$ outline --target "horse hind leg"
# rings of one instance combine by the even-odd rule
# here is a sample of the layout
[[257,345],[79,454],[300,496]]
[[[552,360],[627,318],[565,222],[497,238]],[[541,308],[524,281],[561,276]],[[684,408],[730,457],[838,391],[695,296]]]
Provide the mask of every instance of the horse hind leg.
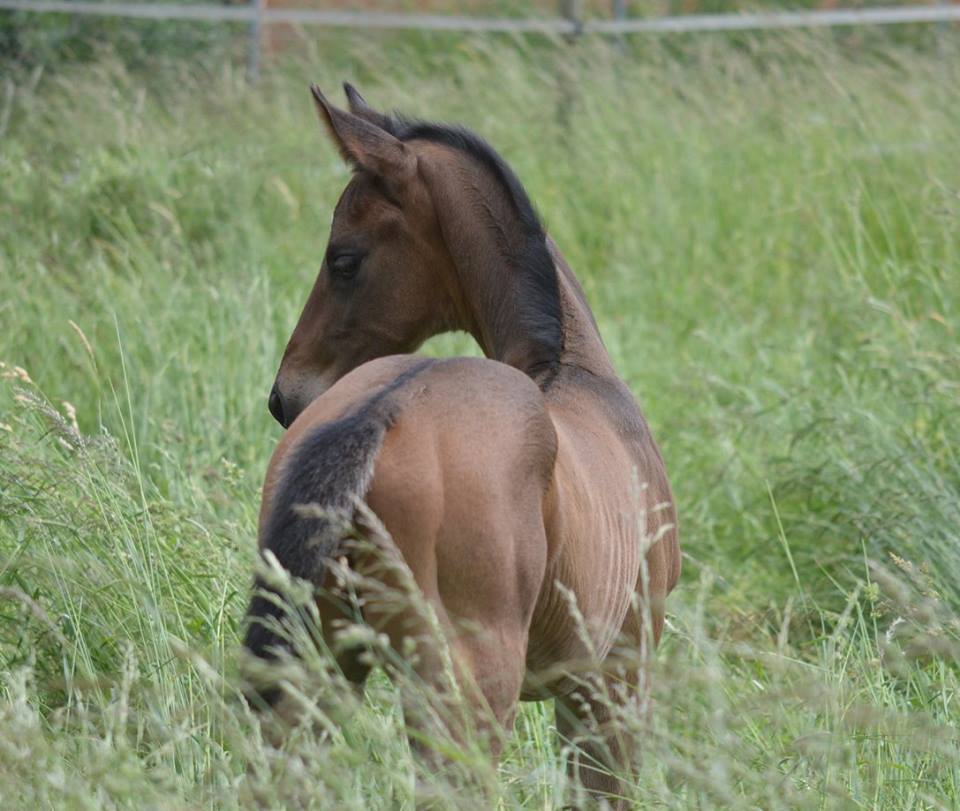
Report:
[[619,810],[633,807],[627,795],[628,785],[633,781],[637,764],[637,739],[642,725],[648,719],[650,709],[649,654],[658,641],[664,620],[661,607],[654,606],[645,616],[643,610],[631,610],[625,620],[617,646],[608,656],[596,673],[582,679],[581,684],[568,695],[556,698],[556,723],[561,740],[570,745],[566,769],[579,798],[573,807],[597,807],[578,795],[583,791],[600,806]]
[[[489,807],[489,794],[495,790],[496,766],[506,736],[515,718],[524,671],[528,629],[522,612],[509,612],[496,618],[483,615],[473,622],[451,617],[434,575],[424,575],[433,568],[415,555],[402,556],[394,538],[368,509],[363,509],[363,531],[378,552],[366,558],[363,570],[372,590],[364,594],[364,620],[389,642],[379,657],[400,693],[408,738],[422,778],[417,783],[417,806],[444,805],[443,791],[455,785],[479,788],[477,807]],[[455,806],[464,808],[465,794],[459,793]]]
[[417,807],[450,806],[450,787],[459,789],[453,807],[470,807],[469,795],[473,794],[476,808],[490,807],[490,798],[496,791],[496,770],[505,739],[515,720],[523,674],[526,633],[491,628],[455,629],[442,604],[431,602],[428,609],[433,621],[411,616],[397,617],[384,628],[395,654],[394,664],[387,666],[394,682],[399,688],[408,738],[419,771],[416,789]]
[[512,620],[487,618],[472,622],[452,616],[437,590],[418,585],[405,587],[382,572],[378,579],[387,593],[405,592],[399,600],[371,600],[365,605],[364,617],[389,643],[382,660],[400,695],[407,735],[415,762],[415,808],[489,809],[497,806],[497,769],[502,748],[515,720],[525,668],[528,631],[524,616],[518,612]]

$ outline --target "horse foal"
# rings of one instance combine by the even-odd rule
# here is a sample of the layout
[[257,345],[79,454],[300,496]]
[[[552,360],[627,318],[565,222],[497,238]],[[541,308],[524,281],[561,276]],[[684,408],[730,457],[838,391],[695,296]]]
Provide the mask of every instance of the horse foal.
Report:
[[[617,713],[638,711],[644,703],[644,661],[661,636],[665,598],[679,578],[680,558],[673,502],[662,458],[632,395],[612,366],[583,291],[559,250],[545,232],[519,180],[490,146],[463,128],[412,121],[376,112],[347,84],[350,112],[334,107],[313,87],[320,119],[354,173],[335,209],[324,263],[285,351],[269,401],[270,411],[287,429],[270,463],[263,490],[259,538],[261,550],[292,575],[312,583],[325,639],[346,616],[326,561],[346,554],[351,568],[387,589],[410,581],[417,598],[406,607],[380,597],[385,590],[362,586],[357,603],[365,622],[385,634],[397,656],[408,656],[416,675],[439,696],[449,693],[445,666],[429,615],[439,624],[470,712],[446,714],[445,725],[457,737],[470,726],[485,728],[495,758],[520,701],[556,697],[559,733],[580,745],[568,768],[588,791],[626,808],[622,776],[629,775],[634,753],[618,733]],[[287,620],[268,582],[258,580],[245,642],[253,656],[267,661],[292,646],[280,629]],[[411,354],[431,335],[461,329],[474,336],[487,358],[428,360]],[[370,510],[382,524],[399,568],[379,568],[372,554],[343,544]],[[413,746],[428,758],[425,709],[409,700],[404,710]],[[347,678],[362,685],[369,664],[349,649],[336,654]],[[282,705],[281,688],[267,683],[261,693],[266,702]]]

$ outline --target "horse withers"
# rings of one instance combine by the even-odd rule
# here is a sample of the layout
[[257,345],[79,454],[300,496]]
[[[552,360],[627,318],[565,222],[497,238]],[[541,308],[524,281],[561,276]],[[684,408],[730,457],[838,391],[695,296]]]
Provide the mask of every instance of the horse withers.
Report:
[[[613,721],[619,707],[643,711],[647,657],[662,633],[665,597],[679,580],[680,556],[673,503],[662,457],[629,389],[617,376],[579,282],[542,226],[518,178],[490,146],[466,129],[377,113],[347,84],[348,111],[332,106],[316,86],[311,89],[321,120],[353,174],[335,209],[324,262],[285,352],[268,402],[271,413],[287,429],[270,462],[263,490],[259,537],[261,554],[315,587],[323,636],[330,634],[343,610],[321,595],[335,587],[328,561],[345,556],[344,541],[361,512],[371,510],[436,621],[477,716],[509,730],[520,700],[556,699],[559,734],[580,744],[571,756],[570,771],[589,792],[623,805],[621,775],[628,773],[634,755]],[[416,648],[413,666],[421,681],[441,691],[446,670],[422,611],[379,610],[375,593],[357,601],[365,621],[384,634],[397,654]],[[258,577],[245,643],[255,658],[270,659],[291,645],[280,632],[285,614],[269,582]],[[428,359],[410,354],[432,335],[456,329],[472,334],[487,358]],[[340,665],[350,679],[362,684],[369,666],[347,650]],[[263,690],[268,702],[282,702],[281,688]],[[496,759],[502,737],[491,734],[488,746]],[[416,712],[405,710],[408,727],[417,727]]]

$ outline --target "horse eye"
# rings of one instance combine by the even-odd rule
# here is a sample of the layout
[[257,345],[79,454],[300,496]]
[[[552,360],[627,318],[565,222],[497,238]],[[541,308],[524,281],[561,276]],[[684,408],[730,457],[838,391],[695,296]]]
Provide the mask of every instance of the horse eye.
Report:
[[347,279],[353,276],[359,267],[362,257],[359,253],[345,252],[347,253],[341,253],[331,258],[328,263],[329,269],[333,276],[340,279]]

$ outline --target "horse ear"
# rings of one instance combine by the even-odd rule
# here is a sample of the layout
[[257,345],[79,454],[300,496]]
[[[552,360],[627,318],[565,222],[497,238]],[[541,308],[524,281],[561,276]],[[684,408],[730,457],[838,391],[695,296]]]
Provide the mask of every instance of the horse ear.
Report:
[[348,106],[351,113],[391,133],[393,123],[390,117],[371,108],[357,89],[348,82],[343,82],[343,89],[348,102]]
[[364,169],[384,178],[401,178],[410,174],[415,166],[415,158],[406,145],[380,127],[356,115],[339,109],[330,104],[316,85],[312,83],[311,90],[319,115],[344,159],[356,167]]

